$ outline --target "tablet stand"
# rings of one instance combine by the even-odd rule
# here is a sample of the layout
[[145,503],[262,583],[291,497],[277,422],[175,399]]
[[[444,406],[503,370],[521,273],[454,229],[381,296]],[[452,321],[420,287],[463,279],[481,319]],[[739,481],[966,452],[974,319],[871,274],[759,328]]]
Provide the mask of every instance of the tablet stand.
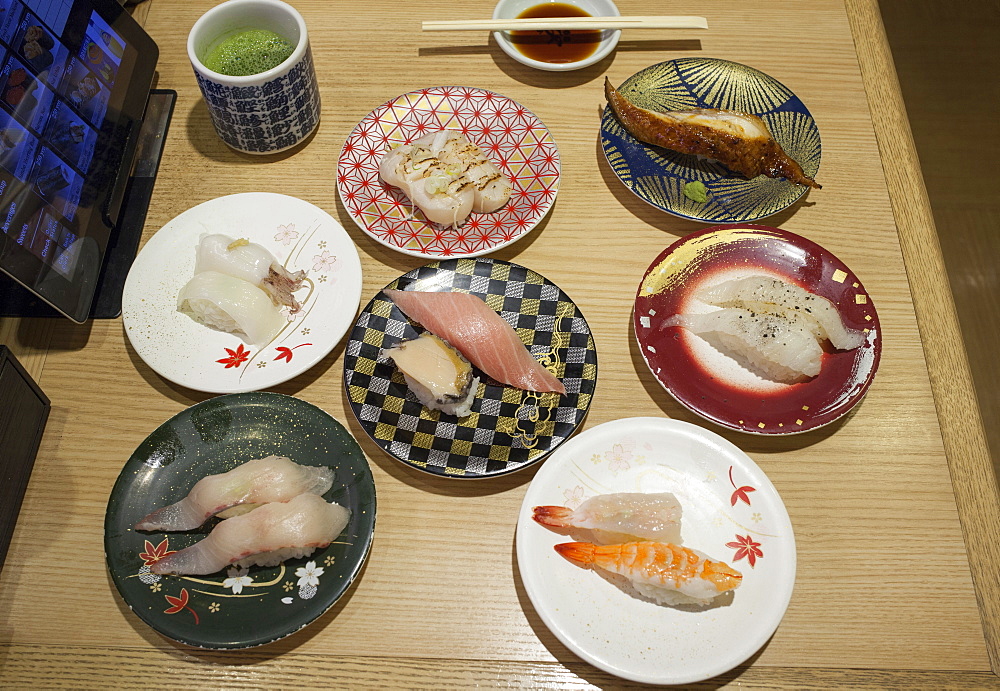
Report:
[[[110,239],[90,314],[91,319],[117,318],[121,313],[121,305],[124,283],[138,249],[162,153],[164,143],[177,96],[176,91],[155,89],[150,91],[131,169],[117,226]],[[62,317],[58,312],[5,274],[0,273],[0,317]]]

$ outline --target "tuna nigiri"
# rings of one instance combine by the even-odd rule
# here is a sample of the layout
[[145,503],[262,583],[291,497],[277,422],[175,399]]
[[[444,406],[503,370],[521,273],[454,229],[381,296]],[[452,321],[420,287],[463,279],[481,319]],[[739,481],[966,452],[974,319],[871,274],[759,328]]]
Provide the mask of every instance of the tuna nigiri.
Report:
[[332,487],[334,472],[331,468],[299,465],[284,457],[270,456],[265,458],[250,460],[225,473],[206,476],[197,481],[185,498],[151,513],[136,524],[136,529],[150,531],[182,531],[196,529],[212,516],[238,505],[287,501],[303,493],[322,494]]
[[203,575],[217,572],[232,564],[240,566],[260,565],[273,566],[287,559],[308,556],[316,549],[326,547],[344,530],[350,518],[350,511],[335,503],[328,503],[317,495],[306,493],[298,496],[285,503],[278,502],[265,504],[250,513],[220,522],[206,538],[186,548],[170,554],[151,565],[150,572],[158,574]]
[[585,542],[572,542],[554,545],[555,550],[564,557],[582,566],[591,566],[625,577],[640,594],[663,604],[710,604],[716,596],[739,587],[743,575],[723,562],[713,560],[706,555],[691,549],[667,543],[651,542],[637,542],[601,546]]
[[533,358],[512,327],[480,298],[471,294],[456,292],[423,292],[385,289],[384,293],[409,317],[456,348],[474,365],[491,377],[510,386],[530,391],[567,393],[563,383]]
[[577,528],[591,530],[596,540],[604,544],[648,540],[659,542],[679,543],[681,539],[680,526],[682,507],[674,495],[670,493],[615,493],[591,497],[574,510],[560,506],[538,506],[533,508],[533,519],[543,525],[559,528]]

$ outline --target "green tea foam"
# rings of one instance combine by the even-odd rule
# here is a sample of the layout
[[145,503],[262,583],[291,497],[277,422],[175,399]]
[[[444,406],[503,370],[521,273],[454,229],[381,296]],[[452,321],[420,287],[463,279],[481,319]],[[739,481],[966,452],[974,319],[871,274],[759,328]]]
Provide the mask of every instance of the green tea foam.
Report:
[[226,38],[210,50],[203,60],[205,67],[218,73],[230,76],[247,76],[261,73],[276,67],[287,59],[293,52],[294,46],[278,34],[264,29],[250,29],[241,31]]

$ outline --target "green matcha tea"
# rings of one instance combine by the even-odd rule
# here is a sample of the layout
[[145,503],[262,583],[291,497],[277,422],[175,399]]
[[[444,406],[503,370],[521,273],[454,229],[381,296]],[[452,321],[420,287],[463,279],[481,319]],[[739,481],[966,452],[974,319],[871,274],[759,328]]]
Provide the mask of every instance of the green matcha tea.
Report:
[[247,76],[261,73],[276,67],[287,59],[293,52],[294,46],[276,33],[262,29],[248,29],[229,36],[213,47],[203,59],[203,64],[210,70],[229,76]]

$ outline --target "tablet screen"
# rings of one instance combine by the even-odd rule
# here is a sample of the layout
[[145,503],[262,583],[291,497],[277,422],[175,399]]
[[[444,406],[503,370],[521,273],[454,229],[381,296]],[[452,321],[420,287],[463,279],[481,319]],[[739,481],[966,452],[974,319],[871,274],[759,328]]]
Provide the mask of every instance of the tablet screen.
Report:
[[134,142],[156,60],[156,46],[118,5],[108,0],[0,0],[0,230],[3,240],[0,269],[74,321],[86,320],[113,229],[127,175],[119,174]]

